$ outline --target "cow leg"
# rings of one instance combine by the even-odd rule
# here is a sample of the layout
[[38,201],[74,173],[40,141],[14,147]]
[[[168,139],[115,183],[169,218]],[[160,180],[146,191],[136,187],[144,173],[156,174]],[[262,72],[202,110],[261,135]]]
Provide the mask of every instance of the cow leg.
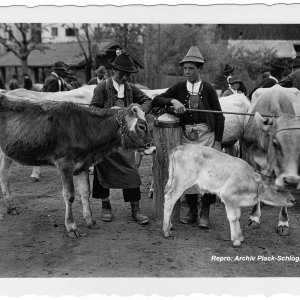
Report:
[[172,227],[171,218],[172,212],[175,204],[180,198],[184,191],[185,190],[175,190],[177,189],[171,187],[171,189],[169,189],[165,195],[164,208],[163,228],[163,234],[166,238],[170,236],[171,235],[171,231],[170,231]]
[[231,238],[234,247],[237,247],[241,245],[241,241],[239,239],[239,234],[238,229],[239,225],[237,225],[238,217],[238,212],[236,208],[230,205],[225,201],[222,201],[225,203],[225,207],[230,226]]
[[241,208],[239,207],[240,208],[236,208],[237,214],[236,228],[238,236],[239,241],[242,242],[244,241],[244,237],[243,237],[241,228],[240,223],[241,212]]
[[249,218],[249,222],[247,226],[246,227],[247,229],[251,229],[258,228],[260,226],[260,222],[261,212],[260,202],[259,202],[255,205],[254,206],[252,212]]
[[1,150],[0,153],[0,175],[1,187],[5,204],[6,210],[7,208],[7,213],[11,215],[17,215],[19,214],[11,198],[11,195],[9,181],[9,172],[12,162],[12,160],[5,156],[3,152]]
[[63,189],[63,196],[65,203],[66,207],[65,218],[65,224],[68,236],[73,237],[79,237],[79,233],[76,226],[72,210],[72,205],[75,199],[75,190],[73,180],[73,168],[72,163],[68,163],[64,161],[60,161],[58,164],[58,169],[61,177]]
[[279,215],[279,221],[277,229],[278,234],[282,236],[290,235],[291,233],[289,225],[289,221],[288,216],[287,207],[283,206],[284,207],[281,207]]
[[34,183],[34,182],[38,182],[40,179],[41,170],[39,166],[34,166],[32,172],[31,176],[30,174],[29,182]]
[[90,190],[89,173],[87,172],[83,172],[77,176],[74,177],[76,181],[81,197],[83,208],[83,218],[85,219],[86,223],[89,228],[93,227],[96,223],[95,219],[92,216],[92,214],[89,201],[90,194]]

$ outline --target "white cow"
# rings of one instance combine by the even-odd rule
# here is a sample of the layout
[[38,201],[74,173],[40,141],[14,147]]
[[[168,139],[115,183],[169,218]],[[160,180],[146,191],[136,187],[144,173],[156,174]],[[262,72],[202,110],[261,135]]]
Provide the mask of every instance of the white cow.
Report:
[[169,160],[169,178],[165,190],[164,214],[163,225],[163,233],[165,237],[170,236],[171,222],[171,214],[174,206],[185,190],[195,185],[199,187],[199,193],[210,193],[218,195],[225,206],[230,226],[231,238],[233,242],[233,246],[239,246],[244,240],[241,229],[239,220],[241,215],[241,207],[246,206],[251,206],[262,201],[270,205],[281,206],[291,206],[295,204],[295,200],[291,194],[286,190],[276,190],[274,185],[257,173],[255,173],[254,169],[242,159],[234,157],[211,148],[195,144],[188,144],[176,147],[171,154]]

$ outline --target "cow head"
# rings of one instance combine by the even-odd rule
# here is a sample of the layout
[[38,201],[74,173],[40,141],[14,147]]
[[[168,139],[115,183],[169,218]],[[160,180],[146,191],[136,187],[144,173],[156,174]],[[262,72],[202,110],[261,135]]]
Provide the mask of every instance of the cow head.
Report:
[[134,149],[145,148],[153,142],[151,137],[149,133],[148,126],[145,118],[145,114],[140,105],[136,104],[132,104],[127,108],[123,109],[118,112],[117,117],[118,122],[120,126],[119,132],[120,136],[121,144],[124,149]]
[[286,207],[293,206],[295,203],[295,199],[288,190],[279,187],[275,184],[274,179],[274,178],[269,176],[259,175],[258,173],[254,173],[256,183],[257,181],[258,183],[258,190],[257,192],[258,200],[263,202],[269,205],[276,206],[288,206]]
[[300,188],[300,178],[298,172],[300,163],[299,159],[300,151],[300,121],[297,116],[285,115],[281,115],[278,119],[274,118],[263,118],[257,111],[255,115],[255,120],[262,130],[260,143],[262,148],[267,152],[264,168],[270,173],[274,171],[276,176],[276,185],[283,188]]

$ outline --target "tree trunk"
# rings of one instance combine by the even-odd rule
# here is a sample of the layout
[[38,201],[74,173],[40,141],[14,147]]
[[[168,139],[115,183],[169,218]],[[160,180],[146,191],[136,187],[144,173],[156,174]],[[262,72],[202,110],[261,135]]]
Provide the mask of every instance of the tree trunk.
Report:
[[29,74],[28,73],[28,62],[27,58],[28,57],[24,58],[21,60],[22,64],[22,75],[25,73]]
[[145,77],[144,79],[144,83],[148,88],[149,86],[149,69],[148,65],[149,59],[149,25],[148,23],[145,27],[145,31],[144,48],[144,73]]

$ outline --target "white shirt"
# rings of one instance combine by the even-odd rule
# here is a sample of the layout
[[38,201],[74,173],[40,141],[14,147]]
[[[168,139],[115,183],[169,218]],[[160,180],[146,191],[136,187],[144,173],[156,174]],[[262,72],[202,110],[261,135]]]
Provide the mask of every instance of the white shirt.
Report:
[[200,87],[201,83],[201,79],[199,82],[194,83],[194,84],[188,81],[187,82],[186,87],[187,85],[187,91],[192,95],[197,95],[199,92]]
[[114,88],[115,88],[118,93],[118,98],[124,98],[124,84],[120,84],[116,82],[116,81],[112,79]]

